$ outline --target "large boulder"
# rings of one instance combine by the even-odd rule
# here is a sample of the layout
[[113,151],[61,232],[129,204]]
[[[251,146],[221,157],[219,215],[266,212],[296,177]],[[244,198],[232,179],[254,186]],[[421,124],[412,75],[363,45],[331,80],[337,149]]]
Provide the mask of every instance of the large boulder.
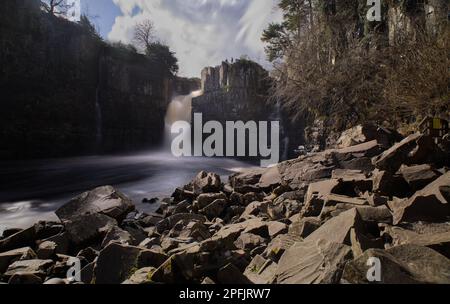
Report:
[[389,197],[395,197],[404,198],[410,196],[411,190],[408,184],[402,175],[397,175],[393,174],[388,171],[383,171],[375,170],[373,173],[373,192],[379,195]]
[[33,259],[31,260],[27,260],[17,261],[10,265],[4,275],[7,278],[9,278],[16,274],[23,274],[34,275],[39,277],[43,279],[48,275],[49,275],[54,265],[54,260],[45,260]]
[[[356,259],[346,264],[342,278],[343,282],[355,284],[373,283],[388,284],[450,284],[450,260],[444,256],[429,248],[415,245],[402,245],[385,250],[377,249],[369,249],[362,255]],[[368,273],[372,276],[371,281],[368,280]],[[379,278],[375,277],[378,270]],[[379,265],[379,269],[375,268]]]
[[185,213],[180,213],[171,216],[157,223],[156,228],[158,233],[162,233],[171,229],[175,226],[178,222],[183,221],[187,223],[195,221],[197,222],[204,223],[208,220],[207,219],[204,215]]
[[274,284],[276,277],[277,264],[271,260],[266,259],[259,255],[256,255],[246,269],[244,274],[252,283],[257,284]]
[[412,190],[417,191],[422,189],[429,184],[438,178],[441,174],[437,171],[433,169],[429,164],[423,164],[425,165],[406,166],[402,166],[398,172],[410,186]]
[[25,247],[23,248],[17,249],[2,253],[0,253],[0,273],[4,273],[8,266],[14,262],[21,260],[25,260],[36,259],[37,257],[35,252],[29,247]]
[[426,221],[433,222],[440,222],[447,221],[450,217],[450,172],[448,172],[420,191],[419,191],[410,198],[391,204],[394,215],[394,225],[404,222]]
[[97,213],[95,214],[81,215],[73,218],[65,222],[65,227],[69,238],[75,245],[80,246],[93,242],[99,241],[100,242],[109,230],[118,225],[116,220],[108,216],[101,214]]
[[135,207],[130,199],[129,199],[124,195],[110,186],[105,186],[94,189],[94,190],[83,193],[55,211],[56,215],[64,222],[76,219],[81,216],[93,214],[101,214],[106,215],[119,221],[123,220],[127,214],[134,210]]
[[351,247],[338,243],[329,242],[325,240],[314,240],[296,243],[285,252],[279,261],[276,273],[277,279],[277,283],[282,284],[335,284],[339,282],[344,265],[352,256]]
[[208,173],[204,171],[201,171],[193,180],[190,185],[191,188],[195,195],[198,195],[204,193],[211,193],[220,192],[220,191],[222,187],[220,176],[214,173]]
[[363,125],[359,125],[343,132],[341,136],[337,141],[338,148],[345,148],[364,143],[369,141],[376,140],[386,147],[390,146],[398,140],[401,139],[401,135],[394,131],[389,129],[381,128],[371,124],[365,124]]
[[223,193],[205,193],[198,196],[196,202],[194,202],[194,206],[199,210],[204,208],[212,203],[217,200],[226,200],[227,198],[225,194]]
[[94,279],[96,284],[119,284],[125,281],[131,277],[136,269],[147,267],[159,267],[168,257],[164,255],[150,250],[144,250],[140,248],[116,243],[111,243],[101,251],[96,262],[94,272]]

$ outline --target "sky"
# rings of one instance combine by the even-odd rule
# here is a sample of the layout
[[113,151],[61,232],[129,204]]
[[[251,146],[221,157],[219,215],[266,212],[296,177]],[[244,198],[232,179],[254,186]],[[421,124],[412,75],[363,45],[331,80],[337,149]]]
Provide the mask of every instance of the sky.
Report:
[[264,45],[260,40],[262,31],[270,22],[279,21],[281,17],[280,13],[276,8],[277,0],[81,0],[82,12],[90,17],[105,40],[127,43],[132,42],[134,25],[144,20],[151,19],[155,25],[158,39],[170,46],[179,60],[180,70],[179,75],[189,77],[199,77],[203,67],[219,65],[224,59],[238,58],[245,54],[265,67],[270,68],[264,53]]

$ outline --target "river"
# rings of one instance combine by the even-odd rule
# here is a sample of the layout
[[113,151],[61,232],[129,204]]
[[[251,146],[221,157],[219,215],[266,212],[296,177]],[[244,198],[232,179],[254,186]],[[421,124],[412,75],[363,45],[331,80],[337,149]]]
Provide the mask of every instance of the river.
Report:
[[186,184],[201,170],[215,172],[227,180],[227,176],[252,165],[237,160],[222,158],[175,158],[168,152],[150,152],[131,155],[113,156],[99,156],[31,161],[21,161],[0,163],[0,232],[6,228],[25,228],[40,220],[57,220],[54,211],[73,197],[85,191],[104,185],[112,185],[132,199],[140,211],[151,212],[155,210],[156,206],[142,203],[143,198],[166,197],[171,195],[175,188]]

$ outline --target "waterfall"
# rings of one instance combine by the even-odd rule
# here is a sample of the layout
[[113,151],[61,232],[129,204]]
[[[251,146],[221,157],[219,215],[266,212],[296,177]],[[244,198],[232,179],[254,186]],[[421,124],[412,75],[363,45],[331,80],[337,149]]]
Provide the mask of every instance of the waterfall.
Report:
[[287,135],[285,134],[284,125],[284,121],[281,109],[281,104],[279,100],[278,99],[275,105],[275,110],[271,118],[271,119],[275,121],[279,121],[280,125],[280,152],[281,158],[282,160],[286,160],[288,159],[289,151],[289,139]]
[[178,121],[184,121],[191,122],[192,108],[192,99],[201,95],[203,91],[200,90],[191,92],[189,95],[179,95],[174,97],[169,105],[166,113],[165,122],[165,146],[170,146],[173,136],[171,133],[171,128],[174,123]]

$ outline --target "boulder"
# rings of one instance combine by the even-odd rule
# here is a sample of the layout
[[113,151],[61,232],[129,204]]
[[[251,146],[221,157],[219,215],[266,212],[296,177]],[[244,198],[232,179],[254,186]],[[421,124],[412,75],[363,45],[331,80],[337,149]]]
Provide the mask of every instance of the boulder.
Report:
[[152,274],[156,271],[156,268],[152,267],[146,267],[138,270],[127,280],[122,283],[122,284],[135,285],[139,285],[150,284],[154,283],[150,280]]
[[440,222],[447,221],[450,216],[450,172],[448,172],[423,189],[415,193],[411,198],[391,204],[394,215],[394,225],[404,222],[426,221],[433,222]]
[[102,248],[106,247],[109,243],[113,242],[125,245],[137,245],[137,241],[134,239],[130,233],[122,229],[117,226],[114,226],[107,232],[103,240],[101,247]]
[[224,211],[228,203],[226,200],[222,199],[217,199],[199,211],[199,213],[204,215],[209,219],[211,220],[215,218],[220,216]]
[[130,278],[135,269],[146,267],[158,267],[166,260],[167,256],[161,254],[150,250],[143,250],[137,247],[129,246],[116,243],[111,243],[102,250],[101,250],[95,265],[94,272],[94,279],[97,284],[119,284]]
[[314,241],[325,240],[332,243],[351,245],[350,234],[352,228],[354,228],[358,234],[362,234],[365,230],[364,224],[356,208],[346,211],[324,223],[321,227],[316,230],[305,239],[307,241]]
[[38,245],[37,254],[38,258],[42,260],[50,259],[54,256],[56,255],[56,251],[57,245],[55,242],[49,241],[45,241]]
[[252,283],[257,284],[272,284],[276,281],[276,277],[277,264],[271,260],[265,259],[261,255],[256,255],[246,269],[244,274]]
[[248,252],[249,252],[258,247],[264,244],[265,244],[266,240],[263,238],[261,236],[249,233],[242,233],[234,243],[236,247],[236,248],[244,250]]
[[293,222],[289,228],[289,233],[292,234],[297,235],[302,238],[306,238],[307,237],[321,226],[321,222],[318,218],[312,217],[308,217],[306,218],[302,218],[295,222]]
[[270,259],[274,261],[277,262],[287,249],[288,250],[294,243],[304,240],[302,238],[296,235],[290,234],[283,234],[276,237],[272,240],[264,251],[262,255],[265,258]]
[[149,214],[149,215],[140,220],[139,219],[139,223],[143,226],[142,227],[148,228],[146,227],[151,227],[155,226],[165,218],[161,215],[157,214]]
[[164,219],[164,220],[160,221],[156,226],[157,230],[158,233],[162,233],[171,229],[180,221],[184,221],[187,223],[194,221],[201,222],[199,223],[204,223],[208,220],[207,219],[204,215],[186,213],[182,213],[180,214],[176,214]]
[[80,246],[94,241],[101,240],[105,235],[112,227],[117,226],[116,220],[108,216],[101,214],[97,213],[95,214],[81,215],[77,217],[73,217],[72,219],[65,222],[65,227],[69,238],[75,245]]
[[413,191],[417,191],[422,189],[429,184],[436,180],[441,174],[437,171],[433,170],[431,166],[427,164],[423,164],[425,165],[405,166],[401,167],[397,174],[401,175],[408,184]]
[[16,261],[36,259],[37,257],[35,252],[29,247],[25,247],[23,248],[17,249],[6,252],[0,253],[0,273],[4,273],[10,264],[11,264]]
[[[348,263],[345,267],[342,278],[344,282],[354,284],[374,283],[389,284],[450,284],[450,260],[430,248],[413,245],[402,245],[387,250],[375,249],[369,249],[362,255],[356,259]],[[379,260],[380,271],[379,276],[380,281],[368,282],[368,274],[371,274],[375,264],[370,263],[374,258]]]
[[339,283],[345,263],[352,258],[351,247],[339,243],[335,243],[324,240],[314,240],[310,241],[306,240],[303,242],[297,242],[286,251],[280,259],[276,273],[278,284],[334,284]]
[[302,215],[306,217],[310,217],[319,216],[321,212],[325,202],[328,198],[328,197],[339,184],[339,180],[335,179],[331,179],[312,183],[310,184],[306,193],[305,200],[305,204],[302,211]]
[[200,210],[204,208],[212,203],[217,200],[226,200],[227,198],[225,194],[223,193],[205,193],[198,196],[196,202],[194,202],[194,206],[198,209],[196,210]]
[[384,128],[380,128],[374,125],[370,124],[365,124],[363,125],[359,125],[343,132],[340,137],[337,141],[338,148],[344,148],[349,147],[370,141],[376,140],[385,147],[389,147],[398,140],[401,139],[401,135],[395,131]]
[[218,283],[228,285],[242,284],[245,285],[253,284],[236,266],[232,264],[228,264],[219,270],[217,274]]
[[284,234],[288,232],[288,227],[286,224],[276,221],[272,221],[267,223],[268,231],[269,233],[269,237],[272,239],[281,234]]
[[266,213],[268,208],[269,202],[266,201],[262,202],[255,201],[255,202],[250,203],[245,209],[243,213],[241,214],[241,218],[245,218],[249,216],[254,215],[256,216],[260,213]]
[[11,264],[3,275],[7,278],[11,278],[14,274],[21,274],[34,275],[39,277],[42,279],[49,275],[51,271],[54,264],[53,260],[45,260],[34,259],[28,260],[17,261]]
[[214,173],[208,173],[204,171],[201,171],[194,179],[191,183],[192,188],[195,195],[198,195],[204,193],[209,193],[220,192],[222,186],[220,176]]
[[101,214],[106,215],[119,221],[123,220],[127,214],[134,210],[134,206],[131,200],[121,193],[110,186],[106,186],[97,188],[91,191],[86,192],[73,199],[69,202],[55,211],[56,214],[63,222],[75,220],[81,216],[96,214]]
[[67,254],[69,250],[70,242],[69,237],[67,232],[63,232],[49,238],[43,240],[43,242],[51,242],[55,244],[56,245],[55,252],[57,254]]
[[22,230],[14,234],[13,234],[6,238],[2,240],[0,240],[0,252],[11,250],[22,247],[32,246],[32,247],[36,244],[34,244],[38,237],[36,231],[35,226],[32,226],[32,227]]
[[410,196],[411,190],[408,184],[404,178],[400,175],[395,175],[387,171],[383,171],[375,170],[373,173],[373,192],[374,192],[382,196],[404,198]]
[[14,273],[16,274],[12,275],[8,282],[8,284],[13,285],[39,285],[43,282],[42,278],[34,274],[30,273]]

